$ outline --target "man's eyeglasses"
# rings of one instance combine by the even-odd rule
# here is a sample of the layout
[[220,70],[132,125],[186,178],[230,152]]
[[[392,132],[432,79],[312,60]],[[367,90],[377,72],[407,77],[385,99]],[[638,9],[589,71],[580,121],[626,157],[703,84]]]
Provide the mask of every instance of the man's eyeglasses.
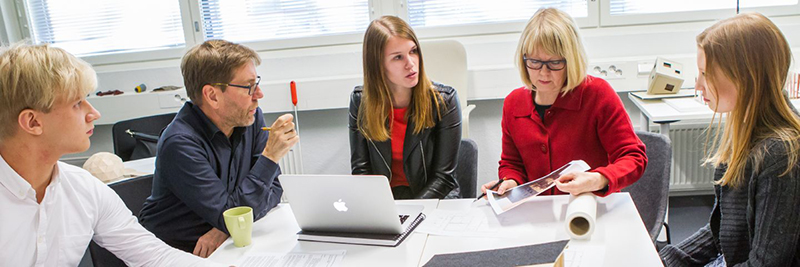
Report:
[[212,86],[228,86],[246,89],[248,89],[248,95],[252,95],[255,90],[258,86],[260,82],[261,77],[257,75],[257,78],[254,84],[250,85],[240,85],[225,83],[211,83]]
[[547,68],[552,71],[558,71],[564,69],[566,65],[566,60],[561,60],[541,61],[537,60],[528,58],[525,56],[522,57],[525,62],[526,67],[534,70],[538,70],[542,69],[544,65],[547,65]]

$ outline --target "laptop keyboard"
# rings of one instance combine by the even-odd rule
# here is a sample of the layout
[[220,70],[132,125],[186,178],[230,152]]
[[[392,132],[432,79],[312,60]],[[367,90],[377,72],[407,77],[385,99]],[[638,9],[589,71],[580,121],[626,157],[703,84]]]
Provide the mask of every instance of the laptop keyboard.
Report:
[[399,215],[399,217],[401,224],[405,222],[410,216],[411,215]]

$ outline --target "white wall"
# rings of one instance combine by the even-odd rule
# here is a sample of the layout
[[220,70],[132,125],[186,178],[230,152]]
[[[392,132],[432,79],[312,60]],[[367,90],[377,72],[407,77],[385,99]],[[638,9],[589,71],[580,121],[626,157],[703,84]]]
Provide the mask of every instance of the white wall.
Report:
[[[349,147],[347,135],[347,101],[353,86],[361,83],[361,58],[360,43],[334,46],[260,52],[264,62],[257,69],[261,77],[266,96],[260,103],[269,123],[280,114],[291,109],[288,87],[289,80],[297,80],[300,97],[300,119],[305,173],[349,173]],[[685,67],[686,87],[692,87],[696,73],[695,52],[695,36],[714,22],[694,22],[654,25],[581,29],[591,66],[599,65],[606,69],[611,63],[623,69],[623,77],[608,80],[617,90],[624,91],[645,89],[647,75],[636,75],[637,64],[644,62],[652,63],[657,55],[682,62]],[[471,135],[479,147],[479,182],[496,179],[500,148],[500,115],[502,108],[502,98],[521,84],[514,66],[513,58],[519,33],[455,37],[451,38],[463,43],[467,52],[470,83],[468,99],[477,106],[471,117]],[[100,90],[119,89],[131,93],[135,85],[146,83],[150,88],[165,85],[182,85],[178,60],[162,60],[164,61],[95,66],[98,72]],[[800,16],[773,18],[794,48],[800,46]],[[90,151],[75,156],[84,156],[100,151],[112,151],[109,126],[98,126]],[[633,118],[638,118],[638,110],[621,94],[626,107]],[[107,115],[114,110],[100,110]]]

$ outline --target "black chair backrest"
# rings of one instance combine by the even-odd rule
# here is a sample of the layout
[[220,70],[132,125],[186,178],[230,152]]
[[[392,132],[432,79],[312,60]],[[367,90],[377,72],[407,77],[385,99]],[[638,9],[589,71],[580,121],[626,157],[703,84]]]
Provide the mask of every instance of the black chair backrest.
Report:
[[[109,185],[120,197],[131,212],[137,217],[147,197],[151,194],[153,175],[151,174],[117,182]],[[119,259],[113,254],[93,241],[89,244],[89,249],[92,259],[93,266],[109,266],[114,267],[118,266],[122,267],[126,266],[123,261]]]
[[667,210],[669,191],[669,183],[672,160],[672,151],[670,140],[665,136],[661,134],[640,131],[636,131],[636,133],[646,146],[646,153],[648,157],[648,162],[644,173],[638,181],[622,190],[624,192],[629,192],[653,241],[655,241],[661,231]]
[[456,180],[460,189],[460,193],[459,197],[464,198],[475,198],[477,189],[477,174],[478,150],[476,142],[470,139],[461,139],[458,157],[458,163],[455,174],[456,174]]
[[[129,134],[125,130],[129,130],[156,136],[160,136],[161,132],[174,118],[177,113],[169,113],[167,114],[156,115],[117,122],[112,127],[112,136],[114,149],[114,153],[120,157],[123,161],[134,160],[139,158],[130,158],[136,145],[136,140]],[[150,155],[151,157],[156,155]]]

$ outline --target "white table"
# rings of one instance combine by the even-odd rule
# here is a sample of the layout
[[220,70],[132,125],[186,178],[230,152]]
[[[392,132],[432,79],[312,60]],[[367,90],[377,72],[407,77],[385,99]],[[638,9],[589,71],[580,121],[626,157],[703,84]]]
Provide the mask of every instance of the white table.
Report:
[[[386,247],[309,242],[298,242],[296,233],[300,230],[288,204],[281,204],[266,216],[254,224],[253,245],[243,248],[236,248],[230,238],[208,258],[214,261],[227,264],[234,264],[248,252],[308,252],[330,250],[347,250],[341,266],[422,266],[435,254],[473,251],[536,244],[559,240],[568,239],[563,224],[569,195],[539,197],[512,210],[501,215],[501,227],[497,238],[488,238],[441,236],[429,235],[416,232],[396,248]],[[587,243],[603,245],[606,249],[604,266],[660,266],[661,262],[629,194],[625,193],[617,193],[605,198],[599,198],[597,227],[592,239]],[[424,213],[429,214],[435,209],[483,209],[493,215],[488,206],[477,202],[473,208],[471,198],[461,200],[416,200],[398,201],[399,204],[417,204],[425,206]]]
[[[421,260],[422,264],[428,261],[436,254],[464,252],[529,245],[569,239],[564,224],[564,220],[569,199],[567,195],[558,196],[540,196],[498,216],[501,226],[497,234],[498,238],[473,237],[429,236]],[[578,243],[605,246],[605,254],[603,266],[661,266],[661,261],[637,210],[628,193],[616,193],[604,198],[598,198],[598,207],[596,227],[589,241],[570,241],[571,246]],[[441,200],[437,209],[458,210],[476,208],[491,213],[491,207],[484,205],[473,207],[470,200]]]
[[[710,108],[699,101],[695,101],[692,97],[686,98],[671,98],[667,101],[680,101],[681,104],[685,104],[686,110],[679,110],[665,102],[665,99],[643,100],[629,93],[628,97],[637,107],[641,112],[640,117],[640,121],[643,130],[647,131],[651,121],[660,125],[661,134],[668,135],[670,127],[670,123],[687,120],[705,120],[710,121],[714,114]],[[789,102],[796,107],[800,107],[800,99],[793,99]]]
[[[288,204],[282,203],[254,224],[253,229],[252,245],[242,248],[234,247],[231,237],[208,258],[214,261],[226,264],[234,264],[249,251],[282,253],[291,252],[307,252],[331,250],[347,250],[341,266],[375,266],[379,263],[383,266],[417,266],[427,239],[427,234],[414,233],[405,240],[397,247],[387,247],[356,245],[298,241],[296,233],[300,230]],[[424,205],[423,213],[427,214],[433,211],[438,204],[438,200],[411,200],[397,201],[398,204]]]
[[148,174],[153,174],[155,167],[155,157],[151,157],[123,162],[124,168],[131,169],[137,172]]
[[[123,162],[123,165],[126,170],[125,172],[125,176],[120,178],[104,182],[109,185],[124,182],[131,179],[146,175],[154,174],[155,164],[155,157],[150,157],[146,158],[128,161]],[[131,174],[130,170],[134,171]]]

